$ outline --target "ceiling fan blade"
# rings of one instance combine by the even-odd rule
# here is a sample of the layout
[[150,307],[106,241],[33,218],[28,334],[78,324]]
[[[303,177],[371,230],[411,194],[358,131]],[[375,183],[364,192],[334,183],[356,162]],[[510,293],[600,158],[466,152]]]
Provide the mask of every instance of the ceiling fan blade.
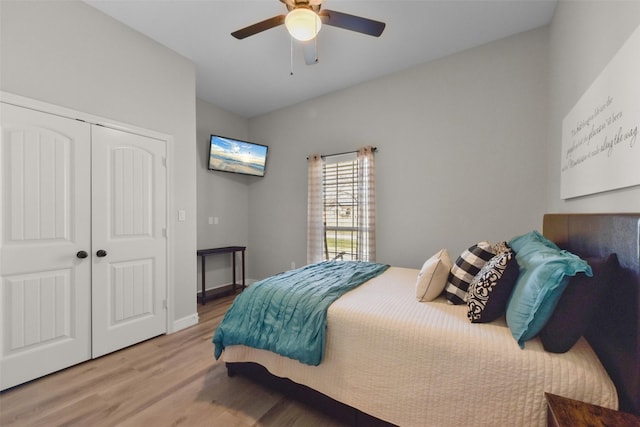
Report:
[[322,23],[328,25],[350,30],[377,37],[381,35],[385,28],[386,24],[382,22],[340,12],[324,9],[319,13]]
[[317,39],[315,38],[306,42],[302,42],[303,48],[304,57],[306,65],[313,65],[318,63],[317,46]]
[[279,15],[265,20],[246,27],[231,33],[232,36],[238,39],[242,39],[256,34],[280,25],[284,24],[285,19],[285,15]]

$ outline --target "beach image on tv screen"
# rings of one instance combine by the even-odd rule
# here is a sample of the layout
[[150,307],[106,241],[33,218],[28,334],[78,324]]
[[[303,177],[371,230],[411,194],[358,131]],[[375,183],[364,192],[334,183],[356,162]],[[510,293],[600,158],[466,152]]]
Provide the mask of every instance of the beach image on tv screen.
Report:
[[261,145],[253,144],[217,136],[212,136],[209,164],[210,169],[247,174],[252,175],[263,176],[265,171],[267,147]]

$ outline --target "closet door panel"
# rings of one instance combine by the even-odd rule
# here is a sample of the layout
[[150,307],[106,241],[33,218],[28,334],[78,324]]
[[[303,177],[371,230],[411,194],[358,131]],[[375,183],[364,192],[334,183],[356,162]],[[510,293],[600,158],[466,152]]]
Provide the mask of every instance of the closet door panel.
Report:
[[90,250],[90,126],[86,123],[7,104],[1,102],[0,187],[0,307],[0,387],[4,389],[89,359],[91,354],[90,327],[91,265],[89,259],[77,258],[77,252]]
[[[93,223],[93,358],[158,335],[166,332],[166,169],[165,164],[166,142],[109,128],[94,126],[92,135],[93,145],[93,196],[92,201]],[[97,256],[100,250],[104,251],[104,256]]]

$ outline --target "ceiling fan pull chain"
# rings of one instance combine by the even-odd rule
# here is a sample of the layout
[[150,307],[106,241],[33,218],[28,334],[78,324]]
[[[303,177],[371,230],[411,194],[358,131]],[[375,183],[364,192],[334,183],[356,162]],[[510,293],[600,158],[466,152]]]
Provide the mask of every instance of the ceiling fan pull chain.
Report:
[[293,71],[293,38],[290,37],[290,76],[293,76],[294,72]]
[[314,63],[316,64],[319,62],[318,57],[318,38],[317,35],[314,39],[315,49],[315,54]]
[[314,64],[317,64],[318,62],[318,38],[317,33],[318,35],[319,30],[317,27],[317,22],[315,23],[316,27],[316,35],[314,38],[315,53]]

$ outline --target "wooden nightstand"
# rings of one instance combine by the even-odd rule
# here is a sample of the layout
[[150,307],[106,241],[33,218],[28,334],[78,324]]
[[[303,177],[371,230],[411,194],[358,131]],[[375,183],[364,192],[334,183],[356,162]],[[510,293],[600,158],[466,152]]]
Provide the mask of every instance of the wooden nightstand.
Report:
[[582,402],[548,393],[545,393],[548,409],[547,426],[552,427],[640,427],[640,417],[630,414]]

